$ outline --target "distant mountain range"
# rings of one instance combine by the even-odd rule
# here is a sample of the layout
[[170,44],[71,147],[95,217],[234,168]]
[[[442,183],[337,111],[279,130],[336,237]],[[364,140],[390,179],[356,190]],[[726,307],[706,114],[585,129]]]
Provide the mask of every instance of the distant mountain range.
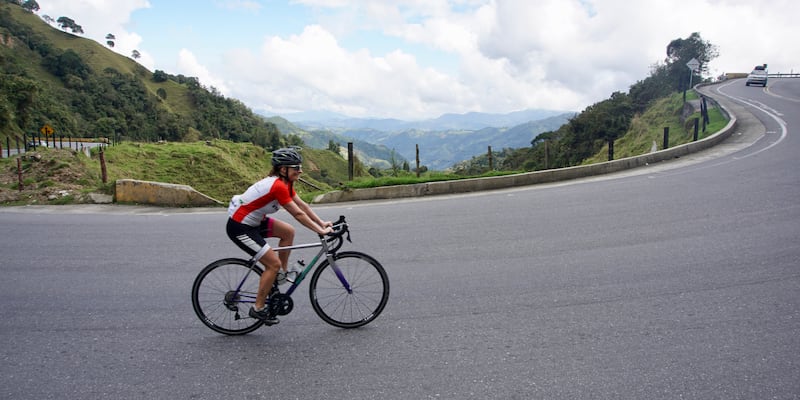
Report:
[[486,153],[491,145],[493,150],[527,147],[535,137],[544,132],[556,130],[574,116],[575,112],[544,110],[526,110],[503,114],[496,114],[472,112],[464,114],[446,114],[434,119],[415,121],[406,121],[395,119],[373,119],[353,118],[333,113],[319,112],[295,113],[269,119],[285,134],[299,135],[312,148],[326,148],[331,139],[343,146],[350,140],[360,152],[359,157],[371,166],[386,168],[394,150],[395,160],[407,160],[414,166],[417,144],[420,149],[420,163],[432,170],[446,170],[458,162]]
[[[321,129],[371,129],[391,132],[415,129],[429,131],[456,130],[477,130],[489,127],[502,128],[507,128],[526,123],[564,114],[574,114],[574,112],[549,110],[523,110],[504,114],[472,112],[461,114],[447,113],[437,118],[413,121],[395,119],[363,118],[355,118],[336,113],[321,111],[300,112],[279,115],[283,118],[304,129],[310,130]],[[260,113],[266,116],[273,116],[276,114]]]

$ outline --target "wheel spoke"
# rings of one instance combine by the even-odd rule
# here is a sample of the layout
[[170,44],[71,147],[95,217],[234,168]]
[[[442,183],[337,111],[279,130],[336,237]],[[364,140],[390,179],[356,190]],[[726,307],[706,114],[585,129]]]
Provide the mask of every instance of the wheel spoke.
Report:
[[[260,277],[262,270],[257,267],[248,273],[250,269],[246,261],[238,259],[224,259],[211,264],[202,270],[195,281],[192,291],[192,299],[194,310],[202,322],[210,328],[223,334],[234,335],[246,334],[256,329],[261,325],[261,321],[248,317],[249,306],[254,303]],[[241,286],[240,291],[236,291]]]
[[350,286],[350,293],[345,289],[334,271],[332,266],[326,262],[322,264],[312,277],[310,288],[312,306],[321,318],[332,325],[345,328],[353,328],[365,325],[378,316],[385,306],[388,299],[389,289],[387,276],[381,265],[377,261],[366,255],[355,252],[343,252],[336,255],[335,263]]

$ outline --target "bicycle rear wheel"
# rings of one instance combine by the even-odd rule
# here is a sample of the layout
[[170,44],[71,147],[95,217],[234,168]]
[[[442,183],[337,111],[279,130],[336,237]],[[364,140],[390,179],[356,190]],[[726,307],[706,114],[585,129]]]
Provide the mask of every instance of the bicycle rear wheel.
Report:
[[315,271],[309,284],[311,304],[315,312],[327,323],[342,328],[355,328],[367,324],[376,318],[383,310],[388,300],[389,294],[389,283],[387,274],[379,262],[373,258],[365,254],[357,252],[340,252],[334,256],[335,264],[341,272],[344,279],[350,286],[350,291],[346,289],[329,262],[325,260]]
[[262,269],[257,265],[253,267],[251,272],[247,261],[240,259],[230,258],[216,261],[205,267],[198,275],[194,282],[191,295],[194,311],[202,322],[214,331],[228,335],[239,335],[246,334],[255,330],[261,326],[262,321],[249,317],[248,312],[255,300],[258,289]]

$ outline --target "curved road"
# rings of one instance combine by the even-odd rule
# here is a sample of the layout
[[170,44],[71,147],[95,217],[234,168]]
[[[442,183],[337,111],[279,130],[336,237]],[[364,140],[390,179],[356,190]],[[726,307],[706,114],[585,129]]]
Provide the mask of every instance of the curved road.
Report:
[[[313,314],[303,289],[295,297],[296,309],[278,325],[241,337],[224,337],[205,328],[194,316],[189,299],[191,283],[198,270],[214,259],[240,255],[223,234],[224,210],[174,210],[127,207],[0,208],[0,264],[0,398],[73,399],[139,398],[206,399],[226,398],[357,399],[797,399],[800,395],[800,142],[800,79],[773,79],[766,90],[735,81],[708,87],[742,114],[738,133],[709,152],[620,174],[555,184],[459,196],[318,206],[319,213],[333,220],[342,213],[351,221],[354,243],[348,247],[365,251],[382,261],[391,276],[392,292],[388,308],[372,325],[352,331],[329,327]],[[313,239],[303,231],[298,241]]]

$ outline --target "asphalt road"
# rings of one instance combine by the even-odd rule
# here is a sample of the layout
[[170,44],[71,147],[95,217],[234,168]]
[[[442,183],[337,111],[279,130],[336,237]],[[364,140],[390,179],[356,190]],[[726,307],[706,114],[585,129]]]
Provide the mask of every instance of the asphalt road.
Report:
[[[224,234],[225,213],[219,209],[178,210],[111,206],[0,208],[0,399],[206,399],[229,398],[341,399],[800,399],[800,161],[800,79],[773,79],[767,89],[744,86],[741,80],[708,89],[724,93],[753,111],[730,140],[712,151],[611,176],[502,191],[410,200],[355,203],[315,207],[321,215],[333,219],[344,213],[351,223],[354,243],[346,247],[367,252],[381,261],[390,275],[392,295],[384,314],[363,329],[343,330],[327,325],[313,313],[303,287],[295,296],[295,310],[278,324],[241,337],[220,336],[202,325],[192,311],[189,295],[195,274],[214,259],[240,255]],[[297,241],[314,240],[303,231]]]

